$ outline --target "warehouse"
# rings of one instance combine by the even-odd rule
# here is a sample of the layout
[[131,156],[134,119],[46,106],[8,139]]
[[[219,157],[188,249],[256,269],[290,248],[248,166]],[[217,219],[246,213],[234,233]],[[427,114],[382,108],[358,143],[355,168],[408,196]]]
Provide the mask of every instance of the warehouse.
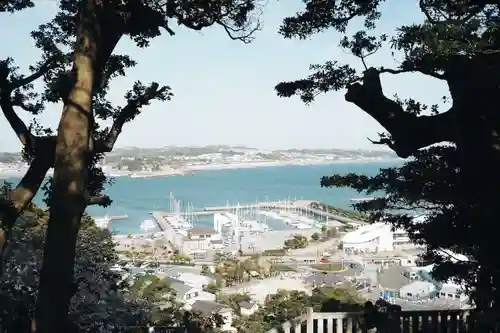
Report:
[[405,286],[401,287],[399,294],[401,298],[412,299],[412,300],[432,297],[436,295],[436,288],[434,284],[427,282],[417,280]]
[[439,297],[451,300],[455,300],[464,301],[468,299],[468,297],[464,292],[464,288],[461,286],[451,281],[449,281],[441,285],[439,292]]

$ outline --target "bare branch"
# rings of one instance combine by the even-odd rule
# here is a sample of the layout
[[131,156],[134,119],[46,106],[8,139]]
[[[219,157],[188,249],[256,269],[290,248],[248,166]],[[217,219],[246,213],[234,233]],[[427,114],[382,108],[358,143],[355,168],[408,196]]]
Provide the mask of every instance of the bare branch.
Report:
[[141,96],[129,101],[127,105],[121,110],[115,118],[113,124],[104,140],[96,142],[95,149],[97,153],[111,152],[122,130],[124,124],[134,118],[140,111],[143,106],[148,105],[150,101],[157,98],[162,99],[169,99],[171,95],[169,91],[170,87],[164,86],[160,87],[158,83],[152,83]]
[[353,103],[370,115],[386,129],[391,135],[391,142],[390,146],[400,157],[405,158],[411,155],[418,149],[437,143],[445,141],[455,142],[456,136],[452,125],[455,117],[453,107],[449,110],[441,114],[430,116],[417,116],[404,111],[401,105],[383,95],[380,79],[380,71],[374,68],[371,68],[364,72],[362,83],[356,83],[349,85],[345,97],[346,101]]

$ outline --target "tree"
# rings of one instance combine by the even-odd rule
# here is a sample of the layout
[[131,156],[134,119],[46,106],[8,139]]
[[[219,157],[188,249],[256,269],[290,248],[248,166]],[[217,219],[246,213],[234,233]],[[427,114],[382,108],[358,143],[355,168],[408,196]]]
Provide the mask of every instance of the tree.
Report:
[[185,254],[177,253],[178,254],[174,254],[171,256],[171,260],[176,263],[182,263],[186,264],[191,263],[191,258]]
[[[264,333],[274,328],[280,328],[283,323],[294,319],[302,315],[305,307],[313,307],[315,311],[334,312],[359,310],[361,306],[356,302],[362,302],[362,300],[355,290],[345,285],[339,288],[333,287],[316,288],[310,296],[304,292],[295,290],[279,290],[274,294],[268,295],[260,308],[251,316],[239,318],[233,325],[241,332],[250,333]],[[237,294],[232,297],[240,302],[245,295]]]
[[249,302],[251,301],[251,297],[248,294],[244,293],[235,293],[227,295],[223,294],[219,294],[217,298],[218,303],[225,304],[238,314],[241,314],[240,306],[239,304],[244,301]]
[[201,269],[200,274],[204,275],[208,275],[210,272],[209,266],[207,265],[202,265]]
[[210,293],[216,294],[222,289],[215,283],[209,283],[203,287],[203,290]]
[[[231,38],[249,42],[258,26],[254,15],[259,13],[258,3],[252,0],[214,1],[209,2],[141,1],[136,0],[118,1],[75,0],[59,2],[59,11],[54,19],[32,33],[36,45],[43,53],[41,61],[34,65],[31,75],[19,75],[12,58],[0,62],[0,107],[23,146],[26,159],[30,166],[22,180],[3,202],[1,211],[2,229],[0,236],[0,248],[4,257],[14,222],[26,208],[42,185],[48,169],[54,166],[54,176],[46,187],[48,191],[49,219],[35,320],[36,331],[56,333],[64,331],[69,303],[73,293],[72,283],[76,241],[82,215],[87,206],[93,204],[109,205],[111,200],[101,194],[105,180],[103,172],[96,164],[106,153],[111,151],[125,123],[131,120],[154,99],[165,101],[171,98],[170,88],[154,82],[147,86],[137,81],[125,97],[127,101],[123,108],[114,107],[106,98],[110,79],[125,74],[125,70],[136,63],[127,56],[113,54],[114,48],[123,36],[128,36],[140,47],[147,47],[150,40],[165,31],[171,36],[175,34],[170,25],[173,21],[192,30],[200,30],[215,25],[220,25]],[[16,108],[35,114],[42,112],[46,103],[62,102],[63,108],[59,126],[56,134],[36,123],[27,126],[16,113]],[[2,10],[14,11],[33,6],[33,1],[2,1]],[[111,128],[99,128],[96,119],[113,119]],[[42,78],[45,88],[35,92],[33,83]]]
[[314,233],[311,235],[311,239],[314,241],[318,241],[320,239],[321,235],[318,233]]
[[[374,144],[386,144],[402,158],[410,158],[403,167],[382,169],[375,178],[354,174],[323,177],[321,186],[347,186],[362,192],[374,194],[383,191],[388,195],[355,205],[360,211],[371,213],[371,221],[383,219],[396,227],[405,228],[413,241],[427,245],[426,257],[436,264],[433,276],[442,280],[453,278],[465,283],[479,311],[497,313],[500,306],[500,290],[497,286],[500,279],[500,258],[491,255],[497,247],[495,237],[484,232],[494,226],[499,215],[500,183],[499,119],[500,115],[496,110],[500,97],[498,78],[500,68],[499,37],[499,7],[495,1],[469,1],[425,0],[418,3],[425,19],[417,24],[412,22],[397,29],[393,34],[370,35],[380,16],[380,0],[361,1],[355,0],[343,0],[329,3],[306,1],[306,9],[284,20],[279,32],[286,38],[307,38],[314,34],[332,28],[344,34],[351,20],[363,18],[365,29],[341,40],[340,47],[349,51],[360,60],[362,71],[334,61],[311,66],[312,73],[305,79],[277,84],[276,89],[282,98],[298,94],[305,103],[310,103],[321,93],[346,89],[345,100],[357,106],[381,124],[386,130]],[[451,98],[444,101],[452,105],[444,112],[438,105],[426,106],[412,99],[391,99],[383,95],[380,75],[396,75],[409,72],[414,72],[447,82]],[[400,61],[398,68],[368,67],[368,57],[388,44]],[[426,222],[416,223],[412,217],[415,211],[426,212]],[[453,253],[463,255],[465,259],[456,257]]]
[[[143,319],[149,308],[148,304],[139,305],[135,302],[127,300],[118,288],[119,276],[109,268],[118,261],[114,249],[114,245],[109,232],[97,228],[91,219],[86,216],[82,222],[82,227],[77,240],[77,255],[75,259],[75,295],[72,299],[69,313],[72,324],[80,332],[111,332],[118,327],[144,325],[148,323]],[[38,272],[41,265],[48,215],[39,208],[32,206],[27,209],[20,222],[13,227],[12,232],[16,240],[10,248],[10,260],[6,262],[0,285],[0,333],[29,332],[36,301],[36,292],[39,280]]]
[[290,239],[286,240],[285,239],[284,246],[286,249],[298,249],[307,247],[308,243],[308,239],[304,236],[300,235],[292,235],[294,236]]

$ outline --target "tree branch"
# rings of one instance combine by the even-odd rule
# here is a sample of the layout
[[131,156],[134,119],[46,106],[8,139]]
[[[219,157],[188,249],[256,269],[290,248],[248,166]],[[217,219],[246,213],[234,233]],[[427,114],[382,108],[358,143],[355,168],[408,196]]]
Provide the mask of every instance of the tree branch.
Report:
[[453,124],[455,115],[453,108],[441,114],[430,116],[417,116],[404,111],[401,105],[383,95],[380,77],[380,71],[374,68],[371,68],[364,72],[362,83],[356,83],[349,85],[345,97],[346,101],[353,103],[375,119],[379,123],[391,134],[392,142],[390,146],[396,153],[399,157],[406,158],[413,154],[416,150],[439,142],[448,141],[454,142],[456,138]]
[[8,61],[0,61],[0,106],[2,109],[4,115],[12,128],[18,137],[22,145],[32,153],[35,148],[35,136],[30,131],[26,125],[16,113],[13,107],[15,104],[12,99],[11,95],[14,90],[31,83],[45,74],[53,67],[53,60],[49,59],[35,72],[28,76],[13,80],[9,80],[8,78],[10,74],[10,69],[8,65]]
[[97,196],[89,197],[88,200],[87,205],[89,206],[94,205],[105,206],[109,206],[112,202],[112,201],[109,196],[105,196],[107,195],[103,196]]
[[26,173],[15,189],[9,192],[7,198],[0,202],[0,219],[1,223],[0,236],[0,277],[2,273],[3,263],[5,259],[9,243],[11,230],[16,221],[32,201],[43,182],[47,172],[54,162],[55,156],[55,144],[53,147],[47,140],[48,146],[42,145],[39,146],[50,150],[37,154],[31,163]]
[[112,151],[125,123],[133,119],[140,111],[143,106],[148,105],[150,101],[156,98],[162,99],[166,99],[170,98],[170,94],[168,93],[169,87],[166,86],[160,87],[158,83],[152,83],[145,91],[143,94],[134,99],[130,100],[126,106],[118,113],[114,120],[113,124],[104,140],[97,141],[95,145],[95,149],[97,153],[103,153]]
[[55,63],[53,58],[49,58],[33,73],[31,75],[24,77],[19,78],[21,79],[14,80],[9,83],[9,87],[11,91],[31,83],[41,77],[54,67]]

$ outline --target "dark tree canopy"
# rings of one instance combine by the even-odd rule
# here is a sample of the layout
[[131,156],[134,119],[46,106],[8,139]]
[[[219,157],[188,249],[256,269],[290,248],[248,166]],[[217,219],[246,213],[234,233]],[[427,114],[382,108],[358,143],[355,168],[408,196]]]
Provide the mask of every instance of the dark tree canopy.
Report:
[[[125,124],[134,119],[152,100],[167,101],[173,96],[170,87],[154,82],[146,84],[137,81],[125,95],[123,107],[115,106],[106,97],[111,79],[126,75],[126,70],[135,65],[135,61],[126,55],[115,54],[114,49],[122,37],[128,36],[141,48],[147,47],[152,39],[164,35],[175,37],[175,25],[195,31],[218,25],[229,38],[248,43],[259,28],[260,5],[258,0],[177,1],[173,0],[113,0],[109,1],[89,0],[58,0],[59,9],[54,18],[31,33],[37,48],[43,53],[40,61],[32,66],[29,74],[21,74],[12,58],[0,60],[0,108],[23,146],[24,156],[30,167],[20,182],[0,203],[0,246],[1,264],[8,255],[12,229],[17,219],[28,206],[40,188],[46,189],[46,202],[49,207],[49,217],[34,324],[34,331],[56,333],[65,331],[70,300],[74,293],[73,270],[77,237],[84,211],[89,204],[109,205],[112,201],[103,194],[106,177],[96,163],[108,152],[112,150]],[[48,103],[62,103],[63,107],[57,131],[40,126],[37,122],[25,124],[17,112],[25,112],[34,115],[40,114]],[[0,1],[0,11],[11,13],[36,6],[37,1],[17,0]],[[97,119],[114,121],[110,128],[100,128]],[[54,168],[54,176],[44,185],[46,175],[49,168]],[[43,89],[35,90],[34,82],[42,82]]]
[[[443,281],[452,278],[465,282],[478,309],[486,311],[500,307],[500,259],[496,255],[498,241],[491,231],[498,224],[500,193],[500,115],[498,108],[500,101],[500,4],[492,1],[421,0],[414,6],[422,12],[425,19],[419,23],[412,22],[386,34],[374,34],[377,22],[384,14],[381,0],[368,0],[306,1],[304,10],[284,20],[279,32],[286,38],[306,39],[317,33],[332,29],[344,34],[350,22],[355,19],[364,19],[364,29],[340,40],[340,46],[359,59],[364,68],[361,72],[348,65],[332,60],[323,64],[310,66],[311,74],[306,78],[278,84],[275,89],[280,97],[298,96],[306,103],[311,103],[320,94],[335,91],[344,91],[346,101],[357,106],[383,126],[386,131],[374,144],[386,144],[402,158],[409,158],[403,167],[383,169],[374,177],[355,175],[324,177],[320,185],[327,187],[350,187],[362,192],[373,193],[386,192],[386,196],[355,205],[359,210],[371,212],[373,220],[385,219],[395,227],[404,227],[414,241],[427,245],[426,257],[436,263],[435,276]],[[417,72],[447,83],[451,100],[447,101],[450,108],[444,110],[435,105],[429,106],[412,99],[401,100],[384,96],[380,78],[381,74],[392,75],[397,81],[397,75],[406,72]],[[400,64],[396,68],[372,67],[368,66],[370,54],[384,51],[383,46],[389,46]],[[426,212],[427,222],[417,224],[411,219],[417,212]],[[467,261],[445,253],[443,249],[465,256]]]

